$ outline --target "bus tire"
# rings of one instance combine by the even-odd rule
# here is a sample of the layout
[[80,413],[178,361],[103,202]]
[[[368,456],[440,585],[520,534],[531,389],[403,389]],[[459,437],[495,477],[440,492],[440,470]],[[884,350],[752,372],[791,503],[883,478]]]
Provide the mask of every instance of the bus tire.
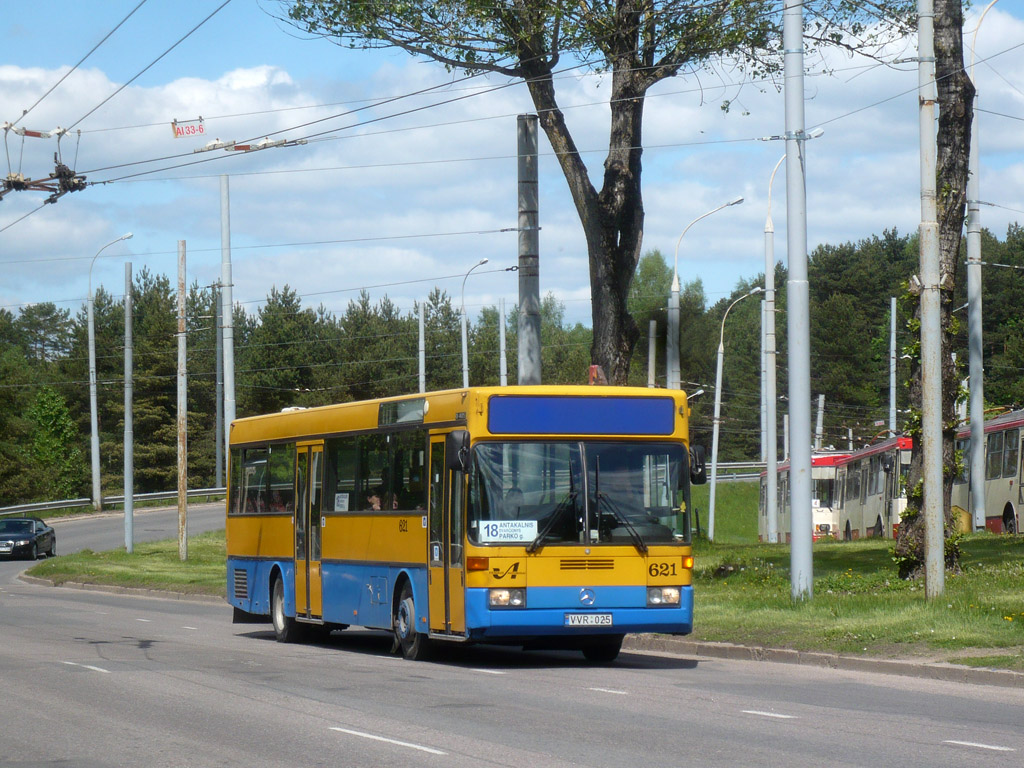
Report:
[[852,527],[850,521],[847,521],[844,532],[844,541],[852,541]]
[[1015,534],[1018,532],[1017,527],[1017,520],[1012,507],[1008,507],[1003,516],[1003,532],[1007,534]]
[[876,520],[875,526],[873,528],[873,536],[877,538],[883,537],[884,533],[884,528],[880,515]]
[[274,629],[276,640],[283,643],[293,643],[300,641],[301,628],[292,617],[287,616],[285,612],[284,585],[282,577],[278,576],[273,580],[271,603],[271,618]]
[[614,635],[595,638],[582,647],[582,653],[587,660],[594,663],[601,663],[606,664],[615,661],[620,652],[624,635]]
[[411,584],[407,580],[403,585],[399,598],[394,611],[394,623],[395,645],[401,652],[404,658],[410,660],[421,660],[427,657],[429,653],[429,640],[425,634],[417,631],[416,626],[416,612]]

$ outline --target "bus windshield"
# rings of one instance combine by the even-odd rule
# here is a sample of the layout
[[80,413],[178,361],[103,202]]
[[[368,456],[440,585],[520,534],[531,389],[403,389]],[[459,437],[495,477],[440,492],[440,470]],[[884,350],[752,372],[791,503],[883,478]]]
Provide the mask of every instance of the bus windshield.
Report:
[[642,551],[650,544],[685,543],[690,541],[688,469],[685,447],[676,443],[568,442],[488,442],[475,445],[467,529],[474,544],[525,544],[531,551],[548,544],[632,544]]

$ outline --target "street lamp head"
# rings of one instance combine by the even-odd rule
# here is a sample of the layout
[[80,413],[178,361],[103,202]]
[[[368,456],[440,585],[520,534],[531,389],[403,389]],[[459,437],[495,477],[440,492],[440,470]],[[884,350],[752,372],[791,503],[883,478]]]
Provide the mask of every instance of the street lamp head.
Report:
[[133,233],[129,232],[120,237],[119,240],[127,240],[132,238],[133,237]]
[[744,203],[744,197],[740,196],[732,200],[727,203],[726,206],[732,206]]
[[824,134],[824,129],[819,126],[812,129],[805,134],[808,139],[814,139],[819,137]]
[[478,263],[477,266],[480,266],[488,263],[490,259],[486,258],[482,258]]
[[756,286],[750,290],[748,295],[753,295],[755,294],[760,293],[764,290],[762,286]]

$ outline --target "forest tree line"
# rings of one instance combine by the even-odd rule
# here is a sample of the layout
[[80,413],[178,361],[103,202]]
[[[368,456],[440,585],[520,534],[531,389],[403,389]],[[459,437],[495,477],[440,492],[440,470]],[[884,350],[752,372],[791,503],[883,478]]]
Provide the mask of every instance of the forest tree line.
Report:
[[[234,306],[236,416],[242,417],[294,406],[310,406],[415,392],[418,388],[418,306],[404,312],[386,297],[374,303],[364,291],[339,314],[303,305],[301,296],[286,286],[272,289],[256,313]],[[855,243],[819,246],[810,257],[812,406],[825,394],[823,444],[846,448],[851,429],[856,447],[882,435],[888,427],[890,297],[897,296],[897,358],[917,344],[909,323],[913,300],[906,288],[919,263],[917,236],[888,231]],[[89,494],[89,388],[86,307],[72,313],[49,302],[0,311],[0,505],[83,497]],[[141,270],[133,281],[133,407],[135,486],[138,493],[173,489],[176,484],[177,326],[175,288],[168,277]],[[1003,240],[983,232],[983,258],[989,266],[983,267],[985,394],[987,407],[1013,407],[1024,403],[1024,230],[1013,224]],[[726,319],[720,461],[757,460],[760,455],[761,295],[738,303]],[[209,487],[215,483],[216,379],[214,297],[210,289],[192,285],[187,297],[188,465],[190,488]],[[723,311],[732,301],[763,282],[762,274],[738,282],[733,294],[709,305],[700,279],[685,281],[681,290],[680,343],[681,378],[686,392],[705,391],[693,401],[692,441],[709,446],[717,345]],[[124,452],[124,303],[100,287],[94,304],[103,495],[121,495]],[[629,307],[644,335],[633,353],[629,383],[643,387],[648,384],[648,327],[656,321],[656,386],[665,386],[666,307],[672,268],[659,251],[642,256],[630,291]],[[565,320],[565,307],[549,294],[542,302],[542,374],[545,384],[586,384],[591,357],[591,329]],[[462,383],[459,309],[445,292],[435,288],[424,301],[427,389],[458,388]],[[469,320],[469,364],[471,385],[499,384],[499,310],[491,305]],[[780,457],[786,408],[786,268],[776,265],[778,436]],[[517,317],[514,306],[505,317],[508,383],[516,382]],[[897,360],[898,427],[907,408],[906,363]],[[966,371],[966,309],[954,313],[958,327],[958,359]],[[967,284],[960,264],[957,286]]]

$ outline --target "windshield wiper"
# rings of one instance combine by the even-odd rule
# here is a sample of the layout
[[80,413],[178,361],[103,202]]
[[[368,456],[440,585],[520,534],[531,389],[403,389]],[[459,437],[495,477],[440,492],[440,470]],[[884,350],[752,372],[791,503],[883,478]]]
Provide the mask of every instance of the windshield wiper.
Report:
[[577,492],[574,490],[569,492],[565,498],[557,505],[539,532],[537,536],[526,549],[526,553],[532,553],[539,549],[543,540],[554,527],[563,517],[566,511],[575,500]]
[[621,523],[626,529],[630,536],[637,550],[642,554],[647,552],[648,548],[642,537],[618,506],[613,499],[598,491],[597,495],[598,509],[600,515],[601,501],[605,502],[606,506],[610,509],[615,519]]

